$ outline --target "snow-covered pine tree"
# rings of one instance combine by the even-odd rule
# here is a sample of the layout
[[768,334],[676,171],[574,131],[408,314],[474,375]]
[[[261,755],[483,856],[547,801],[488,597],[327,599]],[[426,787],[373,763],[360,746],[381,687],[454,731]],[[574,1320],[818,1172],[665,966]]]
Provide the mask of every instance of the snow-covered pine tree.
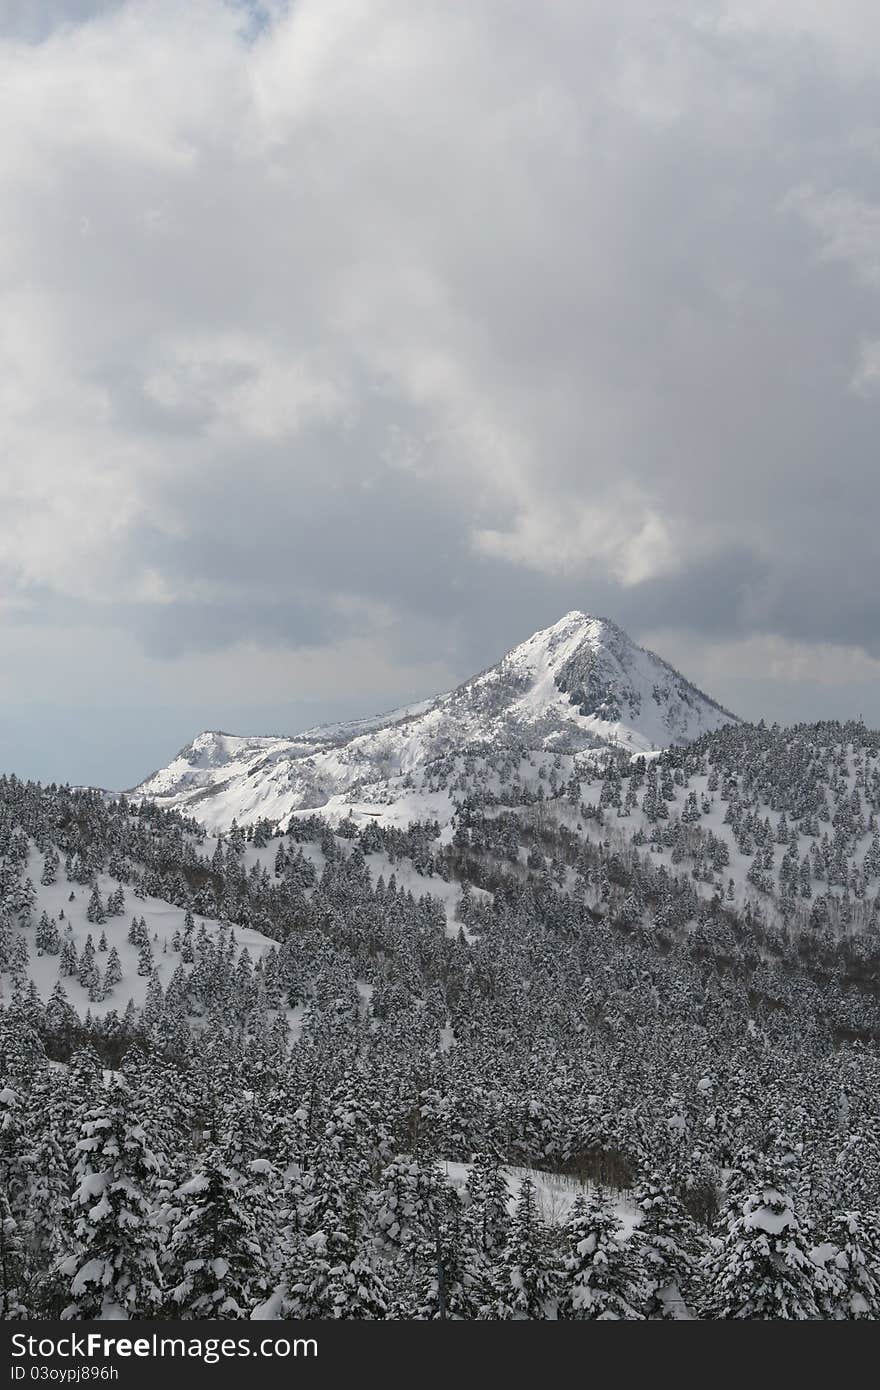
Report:
[[245,1190],[246,1179],[226,1165],[221,1151],[215,1147],[205,1154],[193,1175],[176,1190],[177,1215],[172,1221],[163,1260],[168,1290],[165,1306],[168,1314],[185,1319],[225,1319],[248,1318],[254,1307],[264,1301],[267,1291],[267,1266]]
[[16,1319],[29,1316],[24,1289],[26,1256],[21,1221],[25,1206],[27,1172],[26,1157],[27,1137],[24,1112],[19,1091],[8,1084],[0,1087],[0,1320]]
[[556,1317],[560,1285],[559,1259],[539,1212],[535,1184],[527,1174],[522,1180],[506,1244],[493,1264],[491,1301],[480,1309],[480,1317],[521,1320]]
[[157,1166],[139,1117],[135,1114],[129,1089],[120,1077],[113,1076],[98,1103],[84,1114],[76,1150],[74,1204],[79,1213],[75,1223],[75,1247],[62,1262],[61,1271],[69,1281],[71,1301],[61,1316],[66,1318],[150,1317],[159,1302],[160,1275],[157,1256],[157,1238],[151,1222],[149,1191]]
[[45,886],[50,886],[55,883],[60,862],[60,857],[51,845],[46,851],[44,858],[44,862],[41,877],[41,884]]
[[91,934],[89,934],[84,948],[80,956],[77,975],[79,982],[86,991],[92,1001],[100,997],[100,971],[96,961],[96,954],[93,940]]
[[693,1222],[659,1173],[653,1172],[635,1190],[635,1201],[643,1215],[631,1238],[633,1258],[642,1273],[643,1293],[642,1310],[647,1318],[685,1320],[694,1317],[690,1295],[698,1270],[698,1238]]
[[60,1275],[59,1264],[72,1239],[71,1168],[63,1143],[65,1118],[67,1077],[59,1081],[55,1073],[43,1072],[28,1094],[28,1108],[32,1117],[26,1157],[27,1189],[24,1221],[26,1258],[31,1305],[35,1315],[58,1319],[66,1300],[64,1282]]
[[797,1208],[795,1196],[796,1156],[782,1147],[768,1154],[759,1167],[759,1181],[745,1184],[734,1182],[720,1220],[721,1236],[707,1258],[707,1311],[710,1316],[723,1319],[772,1319],[805,1320],[820,1318],[820,1301],[830,1290],[830,1277],[811,1257],[811,1241],[807,1225]]
[[876,1320],[880,1315],[880,1219],[874,1214],[867,1214],[856,1211],[844,1211],[835,1214],[828,1232],[828,1241],[835,1249],[824,1265],[832,1286],[820,1299],[824,1315],[836,1319]]
[[[476,1277],[464,1227],[461,1203],[457,1194],[445,1181],[439,1169],[432,1168],[435,1178],[435,1194],[425,1218],[425,1234],[418,1249],[415,1267],[415,1315],[421,1319],[439,1320],[472,1318],[482,1303],[482,1284]],[[408,1297],[402,1306],[409,1307]]]
[[510,1217],[508,1207],[510,1198],[506,1182],[497,1156],[481,1152],[474,1155],[466,1183],[467,1211],[466,1223],[478,1248],[489,1255],[504,1247],[510,1225]]
[[86,912],[87,919],[90,923],[97,924],[103,924],[106,920],[106,911],[97,880],[93,885]]
[[578,1320],[632,1320],[642,1317],[639,1307],[642,1297],[636,1261],[621,1236],[621,1225],[605,1192],[598,1189],[576,1198],[565,1225],[562,1287],[560,1299],[560,1317]]
[[302,1184],[298,1216],[300,1239],[293,1243],[282,1291],[284,1316],[301,1318],[368,1319],[383,1318],[388,1312],[389,1294],[379,1270],[368,1257],[368,1250],[359,1238],[363,1222],[363,1174],[358,1167],[349,1168],[344,1158],[331,1143],[320,1146]]
[[148,938],[144,937],[140,945],[138,959],[137,972],[140,977],[148,978],[152,976],[154,968],[154,962],[152,946]]
[[103,980],[104,991],[105,995],[111,993],[116,984],[120,983],[123,977],[123,973],[117,948],[114,944],[110,949],[107,958]]
[[95,948],[92,936],[89,932],[79,957],[78,970],[78,979],[83,988],[88,988],[95,966]]

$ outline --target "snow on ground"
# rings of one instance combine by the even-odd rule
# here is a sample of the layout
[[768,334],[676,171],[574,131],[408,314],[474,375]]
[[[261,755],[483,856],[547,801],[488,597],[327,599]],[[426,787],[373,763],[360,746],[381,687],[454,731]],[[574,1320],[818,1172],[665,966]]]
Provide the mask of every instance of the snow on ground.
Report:
[[[137,973],[139,949],[128,942],[127,936],[133,915],[146,920],[155,965],[164,990],[180,961],[180,955],[171,948],[175,931],[184,932],[184,910],[152,897],[139,898],[127,888],[123,915],[107,918],[103,924],[88,922],[86,914],[91,890],[89,886],[68,882],[61,867],[55,884],[42,885],[43,856],[32,848],[27,871],[35,886],[37,899],[32,915],[33,926],[22,931],[29,950],[28,974],[45,1001],[60,978],[70,1003],[82,1017],[89,1008],[94,1016],[102,1016],[113,1009],[123,1012],[130,998],[139,1007],[143,1004],[149,980]],[[99,969],[104,970],[110,948],[117,947],[124,977],[104,1000],[89,1001],[88,992],[74,976],[59,976],[59,955],[36,955],[35,928],[43,910],[56,919],[62,940],[68,923],[72,926],[74,943],[79,957],[90,934],[93,938]],[[276,943],[254,930],[236,925],[233,929],[240,951],[246,947],[254,963]],[[104,901],[118,882],[107,874],[98,875],[98,885]],[[196,931],[202,921],[210,938],[216,937],[222,927],[219,922],[196,915]],[[108,953],[97,950],[102,932],[106,933]],[[0,999],[5,983],[0,976]]]
[[[419,785],[411,785],[412,777],[399,776],[366,786],[361,789],[371,799],[354,799],[347,792],[331,796],[320,809],[320,814],[333,824],[350,816],[360,829],[371,820],[404,830],[415,820],[437,820],[442,827],[448,826],[455,809],[453,798],[446,790],[430,791]],[[313,810],[292,811],[283,825],[285,829],[293,817],[314,814]]]
[[[527,1175],[535,1185],[538,1206],[543,1218],[549,1225],[563,1225],[578,1195],[595,1190],[595,1185],[569,1175],[557,1174],[529,1167],[505,1166],[501,1170],[509,1192],[508,1206],[510,1211],[514,1210],[523,1180]],[[640,1209],[628,1197],[620,1193],[612,1193],[612,1206],[623,1227],[622,1236],[627,1239],[641,1219]],[[446,1159],[442,1164],[448,1179],[458,1191],[463,1191],[472,1165]]]
[[291,1042],[295,1043],[300,1040],[308,1008],[307,1004],[299,1004],[284,1011],[287,1018]]

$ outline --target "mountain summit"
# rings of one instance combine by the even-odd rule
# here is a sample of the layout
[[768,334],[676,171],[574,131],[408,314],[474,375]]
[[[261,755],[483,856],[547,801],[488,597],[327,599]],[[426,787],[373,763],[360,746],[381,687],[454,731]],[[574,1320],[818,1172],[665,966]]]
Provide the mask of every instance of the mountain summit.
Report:
[[353,794],[403,777],[432,760],[477,746],[572,752],[613,747],[635,754],[686,742],[736,719],[659,657],[634,643],[615,623],[574,610],[512,649],[496,664],[445,694],[368,719],[317,727],[291,738],[233,736],[220,732],[203,732],[166,767],[135,787],[135,793],[191,814],[215,829],[264,817],[277,821],[295,810],[324,807],[336,796]]

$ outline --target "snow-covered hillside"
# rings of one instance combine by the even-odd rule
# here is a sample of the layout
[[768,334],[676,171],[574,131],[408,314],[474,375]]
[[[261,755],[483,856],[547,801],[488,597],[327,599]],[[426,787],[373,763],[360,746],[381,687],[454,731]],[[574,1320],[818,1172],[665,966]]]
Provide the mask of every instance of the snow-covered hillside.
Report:
[[[161,805],[186,811],[213,829],[260,819],[282,820],[293,811],[327,806],[333,798],[348,798],[380,784],[394,784],[438,757],[476,746],[512,747],[571,752],[611,746],[637,754],[691,741],[736,719],[658,657],[637,645],[613,622],[574,611],[513,649],[498,663],[444,695],[373,718],[311,729],[296,737],[239,737],[217,732],[203,732],[167,766],[134,789]],[[401,784],[393,797],[379,796],[384,805],[406,791]]]
[[[31,845],[26,871],[34,894],[29,914],[31,928],[15,935],[27,948],[26,973],[45,1002],[58,982],[81,1017],[89,1009],[94,1017],[102,1017],[113,1009],[121,1013],[129,1002],[142,1009],[152,977],[166,991],[182,960],[181,941],[187,930],[186,909],[148,894],[122,893],[118,913],[105,909],[122,885],[108,873],[96,873],[94,884],[100,909],[89,918],[91,890],[63,875],[45,883],[45,857]],[[230,952],[236,961],[245,949],[251,962],[257,964],[274,943],[260,933],[240,924],[234,928],[202,915],[195,920],[195,930],[203,932],[205,940]],[[14,982],[0,975],[0,1005],[6,1002]],[[95,962],[93,989],[82,966],[84,954]],[[106,973],[111,953],[116,952],[116,979]],[[131,919],[141,922],[140,940],[132,940]],[[55,942],[49,950],[41,945],[42,928]]]

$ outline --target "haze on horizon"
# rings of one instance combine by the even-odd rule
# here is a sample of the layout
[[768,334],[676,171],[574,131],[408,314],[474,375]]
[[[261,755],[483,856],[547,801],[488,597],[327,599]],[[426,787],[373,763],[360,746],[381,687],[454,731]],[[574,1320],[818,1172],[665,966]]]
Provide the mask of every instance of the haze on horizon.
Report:
[[865,1],[666,0],[606,6],[327,0],[249,4],[220,0],[0,0],[0,768],[28,776],[120,787],[136,783],[202,728],[289,733],[324,720],[372,713],[449,688],[573,607],[609,616],[738,715],[779,721],[856,715],[880,726],[880,604],[876,582],[880,471],[875,464],[880,378],[880,11]]

